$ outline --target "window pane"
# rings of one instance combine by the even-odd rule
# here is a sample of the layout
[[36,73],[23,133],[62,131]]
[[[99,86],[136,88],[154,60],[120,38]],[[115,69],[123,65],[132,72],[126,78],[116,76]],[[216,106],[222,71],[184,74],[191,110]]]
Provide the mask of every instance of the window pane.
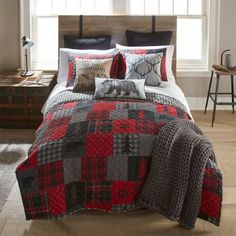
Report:
[[192,15],[202,15],[202,0],[189,0],[189,13],[187,14]]
[[34,52],[33,59],[34,62],[41,63],[39,62],[48,63],[57,62],[58,54],[58,22],[57,17],[38,17],[37,20],[37,26],[36,38],[32,39],[35,41],[36,47],[33,47]]
[[65,0],[52,0],[52,8],[53,14],[66,14],[66,4]]
[[66,2],[67,14],[71,15],[76,14],[81,14],[81,11],[80,0],[66,0]]
[[172,15],[173,13],[173,0],[160,0],[160,14],[163,15]]
[[81,0],[81,13],[85,15],[88,15],[95,14],[95,4],[94,0]]
[[187,15],[188,9],[187,10],[188,6],[188,0],[174,0],[174,14],[177,15]]
[[202,36],[202,19],[189,19],[185,18],[187,19],[178,19],[177,25],[178,29],[177,39],[178,43],[177,51],[178,59],[202,59],[202,45],[203,41]]
[[50,15],[52,12],[52,5],[51,0],[36,0],[36,14],[39,15]]
[[96,14],[103,15],[107,14],[111,14],[111,0],[102,0],[102,3],[101,0],[95,0],[95,4]]
[[144,13],[144,0],[130,0],[130,14],[133,15],[143,15]]
[[150,15],[157,15],[158,13],[158,1],[156,0],[157,1],[149,0],[145,0],[145,14]]

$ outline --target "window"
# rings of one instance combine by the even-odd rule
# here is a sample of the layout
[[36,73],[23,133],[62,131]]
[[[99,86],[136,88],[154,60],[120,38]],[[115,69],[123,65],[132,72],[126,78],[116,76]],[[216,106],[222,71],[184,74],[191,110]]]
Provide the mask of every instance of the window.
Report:
[[31,62],[31,67],[37,69],[57,69],[58,63],[58,15],[88,15],[97,14],[95,15],[104,14],[111,14],[112,10],[112,0],[102,0],[102,5],[100,0],[31,0],[30,5],[30,14],[31,30],[30,34],[32,39],[38,47],[32,47]]
[[178,62],[177,66],[178,70],[197,69],[208,69],[208,63],[209,59],[208,56],[211,53],[207,53],[209,48],[209,37],[208,37],[210,29],[209,24],[209,15],[208,6],[210,3],[210,1],[198,0],[155,0],[157,1],[149,0],[129,0],[129,7],[128,11],[130,14],[165,15],[174,15],[178,16],[177,25],[178,32],[177,33],[177,62]]

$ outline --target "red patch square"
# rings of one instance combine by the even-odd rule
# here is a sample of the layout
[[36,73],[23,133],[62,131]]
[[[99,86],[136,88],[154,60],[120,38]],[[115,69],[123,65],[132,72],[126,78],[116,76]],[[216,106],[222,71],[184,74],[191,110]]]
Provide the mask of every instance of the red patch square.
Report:
[[87,119],[91,121],[104,120],[102,121],[106,120],[109,120],[109,117],[110,111],[91,111],[93,112],[89,112],[87,115]]
[[50,188],[53,188],[64,183],[63,162],[64,161],[57,161],[55,162],[54,162],[38,166],[38,171],[37,169],[38,175],[38,179],[37,177],[39,189],[40,191],[44,191]]
[[87,157],[83,157],[82,160],[81,180],[81,181],[94,182],[94,181],[99,182],[106,181],[107,177],[107,158],[105,157],[95,158]]
[[201,204],[200,213],[205,215],[209,217],[209,216],[213,218],[219,219],[220,218],[221,210],[221,198],[219,195],[215,194],[214,193],[209,191],[203,190],[202,193],[202,197]]
[[170,106],[168,108],[168,113],[173,116],[176,117],[177,117],[177,112],[176,107]]
[[116,104],[118,103],[114,102],[96,102],[93,106],[93,111],[105,111],[103,110],[107,111],[111,111],[116,109]]
[[90,203],[86,203],[84,207],[86,208],[84,209],[91,209],[95,210],[93,209],[97,210],[95,209],[99,210],[112,211],[112,203],[106,203],[96,202],[92,202]]
[[49,198],[50,212],[52,217],[54,217],[62,215],[66,213],[66,203],[65,198],[66,200],[65,194],[65,190],[63,185],[50,189],[48,192],[49,196]]
[[37,164],[38,155],[38,151],[37,148],[34,148],[34,152],[33,150],[32,153],[31,152],[30,157],[20,164],[18,165],[17,170],[17,171],[21,171],[26,170],[30,168],[34,168]]
[[136,182],[130,181],[116,181],[118,182],[113,182],[112,187],[112,203],[117,205],[128,204],[129,204],[133,203],[136,199],[138,192],[139,194],[140,188],[140,184]]
[[77,104],[77,102],[70,102],[63,105],[64,110],[65,109],[67,109],[75,107]]
[[54,141],[59,140],[65,137],[70,120],[71,117],[62,117],[64,118],[59,118],[55,120],[52,121],[50,128],[50,135],[49,139],[50,141]]
[[52,119],[54,114],[55,113],[52,112],[48,113],[44,119],[46,123],[49,123]]
[[111,156],[113,153],[113,135],[110,133],[102,134],[104,133],[101,133],[97,134],[89,134],[86,139],[86,155],[90,157],[102,157]]
[[164,56],[162,57],[161,68],[161,80],[163,81],[167,81],[166,65],[166,57]]
[[120,133],[118,134],[123,133],[136,133],[137,129],[136,131],[136,121],[132,119],[133,120],[117,120],[113,121],[113,133],[115,134]]

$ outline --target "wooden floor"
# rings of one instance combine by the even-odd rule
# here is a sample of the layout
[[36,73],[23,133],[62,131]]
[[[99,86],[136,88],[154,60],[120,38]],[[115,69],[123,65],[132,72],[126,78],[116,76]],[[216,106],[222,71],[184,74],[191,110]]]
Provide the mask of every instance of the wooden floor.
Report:
[[[67,235],[74,236],[109,236],[155,236],[153,235],[174,236],[208,235],[221,236],[236,236],[236,114],[234,115],[228,111],[217,112],[217,117],[214,129],[210,127],[211,117],[211,112],[205,115],[201,112],[192,112],[196,122],[202,129],[206,135],[212,142],[215,150],[219,165],[222,171],[224,180],[224,195],[222,217],[222,224],[220,228],[198,219],[195,230],[186,230],[178,226],[178,224],[170,221],[158,214],[147,210],[141,210],[129,213],[119,214],[108,214],[97,212],[84,212],[69,217],[65,220],[51,221],[24,221],[24,213],[17,184],[16,183],[0,215],[0,236],[57,236],[63,236]],[[2,132],[6,135],[12,136],[14,132],[0,130],[0,136]],[[32,135],[32,132],[24,131],[24,135]]]

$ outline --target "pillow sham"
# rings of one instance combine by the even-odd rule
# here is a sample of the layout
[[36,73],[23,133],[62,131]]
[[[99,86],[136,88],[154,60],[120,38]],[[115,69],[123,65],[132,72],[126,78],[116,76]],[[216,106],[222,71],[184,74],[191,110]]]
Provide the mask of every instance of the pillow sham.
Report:
[[117,44],[116,43],[116,47],[123,56],[123,60],[121,64],[124,68],[122,69],[120,73],[124,73],[120,75],[119,79],[125,77],[126,66],[125,58],[125,54],[129,53],[132,54],[150,54],[159,53],[163,52],[163,54],[161,66],[161,80],[164,81],[170,81],[175,83],[175,78],[173,74],[172,67],[172,60],[174,51],[174,47],[173,45],[163,46],[159,46],[139,47],[130,47]]
[[95,78],[95,84],[96,88],[94,96],[95,99],[106,98],[131,98],[142,99],[146,99],[146,97],[144,87],[145,80],[119,80],[99,78]]
[[71,54],[68,59],[69,63],[69,66],[67,78],[67,83],[66,87],[68,87],[73,86],[75,81],[76,75],[76,65],[75,61],[77,58],[84,59],[113,59],[109,77],[116,78],[114,79],[118,78],[120,69],[120,62],[122,57],[123,56],[119,53],[115,54],[75,54]]
[[155,54],[147,54],[143,55],[133,54],[126,54],[126,67],[127,67],[126,71],[125,80],[144,79],[145,81],[145,85],[152,86],[159,86],[161,83],[161,64],[163,55],[162,53],[159,53]]
[[59,51],[59,68],[57,81],[58,83],[62,82],[67,81],[69,64],[69,56],[74,54],[83,56],[86,55],[103,55],[108,54],[113,56],[113,55],[117,54],[118,49],[100,50],[81,50],[65,48],[60,48]]
[[108,59],[103,59],[99,60],[95,59],[81,59],[77,58],[76,61],[76,78],[75,83],[73,89],[74,92],[78,92],[94,90],[95,88],[95,77],[98,77],[109,78],[110,74],[111,67],[113,59],[112,58]]
[[154,46],[169,45],[171,41],[172,35],[172,31],[160,31],[152,33],[146,33],[138,32],[127,30],[126,33],[127,42],[128,46]]
[[111,36],[105,36],[87,37],[79,37],[68,35],[64,35],[64,44],[66,48],[77,49],[94,49],[105,50],[110,48],[111,40]]

